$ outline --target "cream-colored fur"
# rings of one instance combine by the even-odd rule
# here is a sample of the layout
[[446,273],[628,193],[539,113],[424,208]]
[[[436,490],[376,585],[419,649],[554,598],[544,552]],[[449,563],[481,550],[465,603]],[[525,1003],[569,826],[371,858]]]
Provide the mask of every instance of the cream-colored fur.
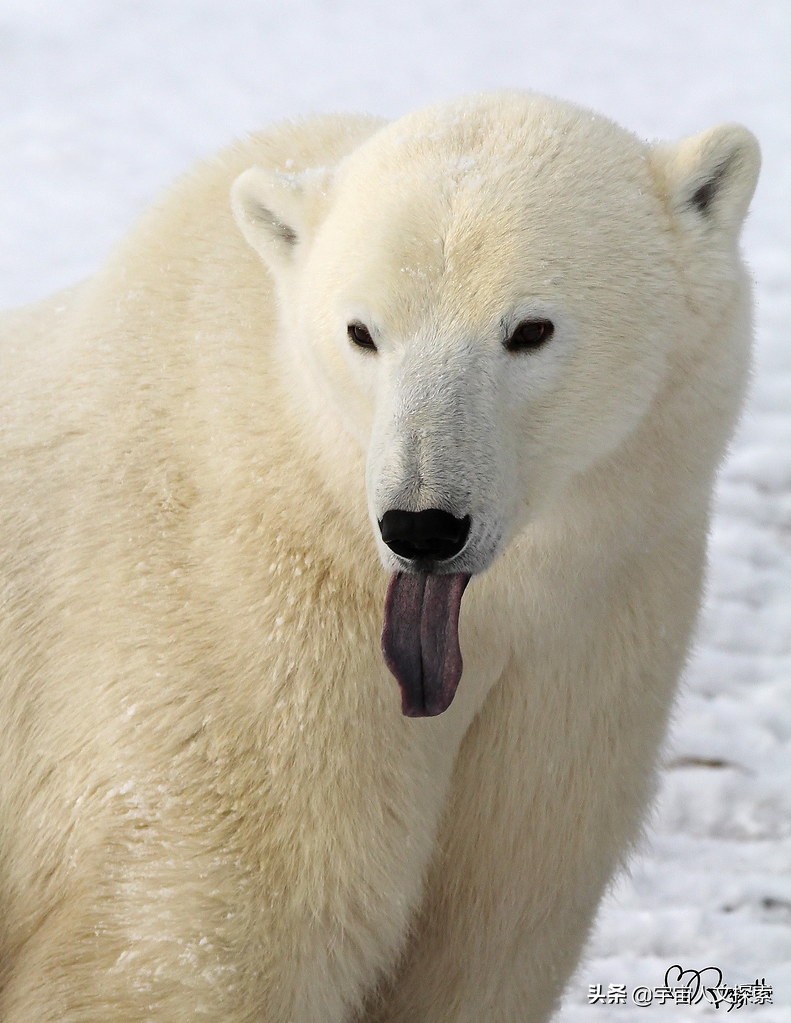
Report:
[[[605,885],[638,833],[699,601],[712,480],[742,400],[751,328],[748,282],[738,254],[738,234],[758,173],[757,145],[744,128],[722,127],[675,146],[650,147],[591,113],[539,97],[503,92],[431,109],[386,126],[371,119],[329,118],[282,126],[243,142],[182,181],[149,213],[91,281],[1,321],[0,390],[0,1018],[6,1023],[212,1020],[224,1023],[537,1023],[548,1018],[576,961]],[[474,524],[458,569],[475,573],[460,609],[464,673],[453,705],[438,718],[406,719],[378,645],[386,583],[398,560],[381,543],[375,521],[387,507],[426,508],[443,501],[469,510]],[[551,318],[556,335],[536,352],[508,353],[502,340],[521,318]],[[370,327],[379,352],[355,350],[345,334],[351,319]]]

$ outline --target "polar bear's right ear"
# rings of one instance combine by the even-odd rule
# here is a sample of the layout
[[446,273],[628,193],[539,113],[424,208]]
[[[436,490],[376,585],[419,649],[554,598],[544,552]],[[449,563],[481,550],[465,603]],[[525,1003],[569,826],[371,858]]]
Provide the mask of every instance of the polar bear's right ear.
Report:
[[735,124],[725,124],[686,139],[674,145],[664,144],[655,147],[652,154],[655,163],[658,167],[673,211],[684,221],[704,229],[720,229],[730,234],[737,234],[742,225],[756,186],[760,165],[760,150],[756,139],[746,128]]
[[286,174],[253,166],[241,174],[235,181],[231,190],[231,201],[234,217],[244,237],[254,250],[274,269],[290,262],[299,246],[313,234],[319,201],[326,191],[316,172],[304,172],[297,174]]

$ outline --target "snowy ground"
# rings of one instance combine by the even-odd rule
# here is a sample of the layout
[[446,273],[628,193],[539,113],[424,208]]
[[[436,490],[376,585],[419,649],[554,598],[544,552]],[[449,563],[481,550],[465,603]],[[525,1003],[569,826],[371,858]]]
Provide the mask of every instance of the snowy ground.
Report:
[[684,135],[723,120],[741,120],[759,134],[766,165],[744,241],[758,287],[758,348],[752,403],[722,477],[712,541],[709,596],[699,643],[678,711],[654,828],[629,877],[622,878],[601,912],[587,958],[570,987],[561,1023],[693,1020],[724,1016],[725,1008],[588,1004],[588,984],[661,986],[667,966],[719,967],[729,985],[765,978],[774,988],[774,1004],[733,1009],[736,1018],[772,1023],[791,1020],[791,344],[786,336],[791,307],[791,7],[786,0],[663,0],[605,0],[525,4],[525,0],[415,0],[384,6],[356,0],[68,0],[0,0],[0,307],[31,300],[90,272],[148,199],[194,160],[238,135],[280,117],[322,110],[363,110],[390,115],[460,92],[502,86],[530,87],[590,105],[647,137]]

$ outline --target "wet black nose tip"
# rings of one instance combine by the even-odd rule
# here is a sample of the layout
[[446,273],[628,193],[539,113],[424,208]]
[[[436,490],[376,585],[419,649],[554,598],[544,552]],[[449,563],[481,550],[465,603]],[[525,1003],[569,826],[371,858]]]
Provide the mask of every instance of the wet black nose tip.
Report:
[[379,522],[382,539],[393,552],[403,558],[411,560],[446,560],[458,554],[466,542],[470,528],[471,520],[469,514],[461,519],[439,509],[432,509],[416,512],[409,512],[395,509],[387,511]]

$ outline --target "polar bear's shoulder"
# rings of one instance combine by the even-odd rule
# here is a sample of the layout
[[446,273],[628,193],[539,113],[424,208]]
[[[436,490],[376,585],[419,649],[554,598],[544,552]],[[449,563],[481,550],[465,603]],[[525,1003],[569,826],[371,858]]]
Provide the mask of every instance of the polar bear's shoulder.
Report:
[[180,199],[189,204],[198,199],[209,202],[222,201],[223,209],[227,208],[230,186],[241,173],[254,165],[287,176],[297,175],[305,171],[329,171],[388,122],[372,116],[326,115],[284,121],[263,131],[250,134],[198,164],[175,184],[162,198],[158,207],[177,210]]
[[285,121],[263,131],[252,134],[223,151],[216,160],[233,171],[239,167],[243,169],[253,163],[284,172],[297,172],[309,168],[334,166],[387,122],[378,117],[349,115],[325,115]]
[[327,115],[286,121],[238,140],[218,153],[200,162],[179,179],[146,210],[133,228],[113,251],[97,277],[97,283],[117,294],[128,281],[152,281],[152,262],[162,262],[169,267],[169,276],[186,283],[192,279],[196,270],[214,265],[227,268],[251,262],[252,258],[231,215],[230,197],[232,184],[244,171],[256,167],[288,178],[312,171],[329,172],[387,122],[368,116]]

